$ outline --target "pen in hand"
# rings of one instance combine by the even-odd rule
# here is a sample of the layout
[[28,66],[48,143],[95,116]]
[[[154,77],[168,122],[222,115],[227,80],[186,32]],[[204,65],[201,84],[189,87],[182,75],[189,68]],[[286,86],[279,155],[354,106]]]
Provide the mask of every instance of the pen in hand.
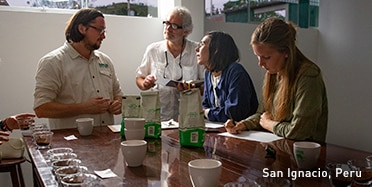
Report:
[[236,126],[236,122],[233,117],[230,111],[230,107],[228,110],[228,114],[234,126]]

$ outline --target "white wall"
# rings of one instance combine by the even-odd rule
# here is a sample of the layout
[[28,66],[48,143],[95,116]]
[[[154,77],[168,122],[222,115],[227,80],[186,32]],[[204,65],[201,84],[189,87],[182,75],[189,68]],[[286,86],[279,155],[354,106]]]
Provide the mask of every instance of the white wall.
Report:
[[368,0],[349,1],[347,0],[321,0],[320,3],[318,60],[322,65],[328,93],[329,105],[329,117],[327,141],[333,143],[367,151],[372,152],[372,125],[371,121],[372,113],[372,55],[371,51],[372,39],[372,26],[371,21],[372,13],[371,9],[372,5],[372,1]]

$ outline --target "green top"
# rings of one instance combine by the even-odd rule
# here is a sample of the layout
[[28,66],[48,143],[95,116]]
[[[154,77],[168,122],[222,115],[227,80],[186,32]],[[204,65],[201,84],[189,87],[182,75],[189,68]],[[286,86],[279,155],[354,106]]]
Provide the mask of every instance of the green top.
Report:
[[[309,68],[300,76],[296,86],[296,90],[294,103],[292,103],[292,112],[290,116],[283,121],[280,122],[273,127],[273,133],[282,137],[295,140],[306,140],[320,142],[325,142],[327,129],[328,113],[328,107],[326,89],[320,72],[314,68]],[[264,129],[259,125],[260,115],[265,112],[262,101],[261,101],[256,113],[242,121],[248,130],[255,130]],[[272,111],[273,115],[275,115],[275,111]]]

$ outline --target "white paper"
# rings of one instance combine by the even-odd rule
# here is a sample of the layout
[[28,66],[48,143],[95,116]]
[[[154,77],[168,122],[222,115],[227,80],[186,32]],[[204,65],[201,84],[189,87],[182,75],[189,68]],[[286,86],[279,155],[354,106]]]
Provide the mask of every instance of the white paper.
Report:
[[121,128],[121,124],[116,124],[118,125],[108,125],[108,128],[113,132],[120,132]]
[[[170,120],[161,122],[162,129],[166,129],[179,128],[179,123],[175,121],[172,119]],[[224,123],[216,122],[211,122],[206,120],[205,123],[205,127],[208,128],[216,129],[219,128],[224,127]]]
[[220,122],[215,122],[205,121],[205,127],[208,128],[219,128],[224,127],[224,123]]
[[117,177],[117,175],[110,170],[112,169],[105,169],[107,170],[98,171],[94,171],[96,174],[102,178],[108,178]]
[[161,127],[162,129],[166,129],[179,128],[179,123],[175,121],[172,119],[167,121],[162,121],[161,123]]
[[236,135],[228,133],[229,132],[220,133],[217,135],[232,137],[242,139],[250,140],[255,141],[262,142],[266,143],[271,142],[278,140],[283,139],[283,137],[280,137],[272,133],[267,132],[257,131],[249,130],[251,131],[244,131],[239,134]]
[[73,140],[77,139],[77,137],[73,135],[68,136],[64,137],[64,139],[69,140]]

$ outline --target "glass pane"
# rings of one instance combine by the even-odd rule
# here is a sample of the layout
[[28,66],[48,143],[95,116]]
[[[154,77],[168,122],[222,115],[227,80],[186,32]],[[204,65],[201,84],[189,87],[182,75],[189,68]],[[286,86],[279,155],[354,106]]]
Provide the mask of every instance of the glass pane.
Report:
[[157,6],[158,4],[158,0],[0,0],[0,5],[16,6],[31,7],[43,7],[65,9],[77,9],[89,7],[92,8],[96,8],[100,10],[105,14],[124,15],[134,16],[149,17],[158,17],[158,10]]
[[310,26],[311,27],[318,27],[319,0],[205,0],[205,8],[206,18],[213,21],[230,22],[237,22],[246,23],[257,22],[261,22],[269,17],[278,17],[284,20],[288,20],[306,28]]

